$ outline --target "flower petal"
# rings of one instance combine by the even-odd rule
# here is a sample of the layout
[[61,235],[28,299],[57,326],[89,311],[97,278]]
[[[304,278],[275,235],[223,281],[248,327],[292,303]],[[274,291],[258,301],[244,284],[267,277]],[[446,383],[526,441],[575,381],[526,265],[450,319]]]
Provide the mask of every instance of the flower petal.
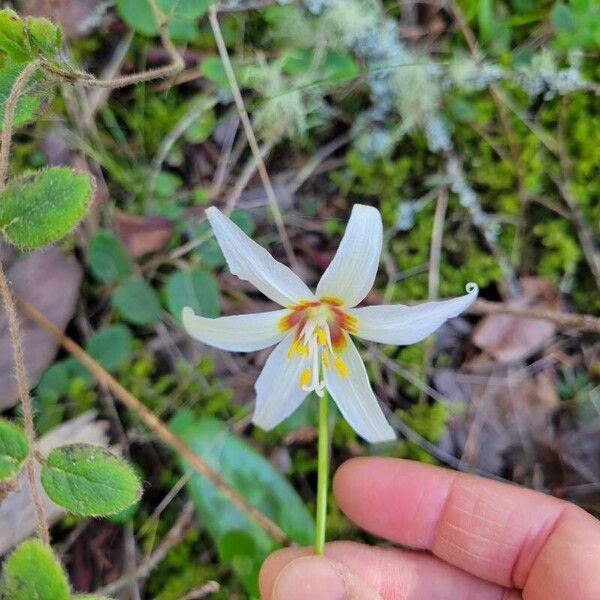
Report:
[[209,345],[225,350],[245,352],[259,350],[273,345],[280,341],[286,334],[279,328],[279,320],[289,312],[284,309],[275,311],[243,315],[229,316],[217,318],[207,318],[196,315],[191,307],[185,307],[182,312],[182,319],[184,327],[189,334],[196,339]]
[[412,344],[421,341],[437,329],[448,319],[456,316],[468,308],[476,300],[478,293],[478,286],[470,282],[466,287],[468,293],[463,296],[451,299],[424,303],[416,306],[394,305],[369,306],[348,310],[348,313],[357,319],[355,335],[364,339],[380,343],[400,345]]
[[313,294],[303,281],[287,267],[273,258],[268,251],[255,242],[227,217],[214,207],[206,209],[206,214],[231,272],[240,278],[251,283],[266,296],[282,306],[289,306],[301,300],[314,298]]
[[387,421],[371,388],[364,364],[352,340],[346,335],[347,346],[338,355],[344,362],[347,372],[343,376],[334,365],[324,369],[324,377],[326,386],[334,399],[340,411],[346,420],[361,437],[370,442],[374,443],[393,440],[397,436]]
[[345,306],[356,306],[367,294],[373,285],[377,271],[382,247],[383,232],[381,216],[378,210],[369,206],[356,204],[353,208],[346,230],[335,256],[323,275],[317,287],[316,293],[318,297],[329,296],[341,299]]
[[295,334],[288,334],[276,347],[267,360],[260,375],[255,383],[256,399],[256,406],[252,421],[256,425],[266,430],[271,430],[295,411],[308,394],[299,385],[299,378],[304,366],[303,357],[295,353],[289,360],[287,356]]

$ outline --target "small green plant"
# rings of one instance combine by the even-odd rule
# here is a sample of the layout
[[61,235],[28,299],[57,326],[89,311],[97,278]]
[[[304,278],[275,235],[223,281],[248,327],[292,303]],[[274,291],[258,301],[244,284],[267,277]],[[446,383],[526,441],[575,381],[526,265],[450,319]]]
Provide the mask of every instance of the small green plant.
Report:
[[[33,250],[57,241],[73,229],[84,216],[94,191],[94,178],[88,173],[76,172],[66,167],[56,167],[24,173],[6,180],[13,129],[30,121],[38,112],[43,97],[49,97],[56,83],[78,81],[94,85],[117,87],[156,77],[180,68],[181,60],[164,33],[163,41],[173,57],[173,65],[113,81],[99,81],[87,74],[76,71],[62,59],[59,50],[63,35],[61,29],[47,19],[31,17],[22,18],[10,9],[0,10],[0,52],[3,56],[3,65],[0,71],[0,91],[4,100],[0,105],[3,120],[0,141],[0,235],[4,241],[22,250]],[[54,448],[46,457],[36,450],[33,414],[24,362],[21,336],[15,303],[3,269],[0,263],[0,291],[8,320],[16,373],[23,414],[24,427],[0,418],[0,486],[10,488],[22,469],[26,468],[35,511],[39,540],[27,540],[16,548],[6,562],[0,586],[0,597],[5,600],[100,598],[99,596],[72,595],[66,575],[50,547],[50,538],[34,470],[34,462],[39,463],[41,486],[53,501],[71,513],[84,516],[110,516],[133,506],[141,496],[141,483],[133,468],[123,459],[102,447],[85,444],[71,444]],[[102,262],[95,261],[92,247],[92,266],[98,279],[105,281],[127,274],[128,264],[118,250]],[[130,277],[115,292],[115,304],[125,314],[131,301],[126,291],[144,294],[144,282]],[[119,341],[129,346],[129,331],[124,328],[103,333],[110,336],[109,342]],[[152,0],[149,4],[158,29],[164,30],[165,18]],[[90,341],[90,351],[104,356],[106,341],[96,337]],[[146,313],[153,315],[159,308],[158,299],[155,306],[146,304]],[[111,241],[98,236],[95,246],[104,246]],[[113,367],[119,365],[112,354],[109,361]]]

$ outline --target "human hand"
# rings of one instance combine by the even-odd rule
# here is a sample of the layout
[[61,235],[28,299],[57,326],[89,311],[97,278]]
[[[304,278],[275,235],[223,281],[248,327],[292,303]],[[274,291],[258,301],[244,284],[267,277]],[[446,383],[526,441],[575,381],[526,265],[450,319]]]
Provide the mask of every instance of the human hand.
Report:
[[406,460],[373,457],[352,459],[341,466],[334,479],[333,488],[339,505],[349,518],[366,530],[394,542],[429,552],[405,551],[393,548],[372,547],[352,542],[327,543],[325,557],[313,556],[311,548],[288,548],[277,551],[264,562],[260,575],[260,589],[264,600],[465,600],[598,600],[600,596],[600,522],[573,504],[525,489]]

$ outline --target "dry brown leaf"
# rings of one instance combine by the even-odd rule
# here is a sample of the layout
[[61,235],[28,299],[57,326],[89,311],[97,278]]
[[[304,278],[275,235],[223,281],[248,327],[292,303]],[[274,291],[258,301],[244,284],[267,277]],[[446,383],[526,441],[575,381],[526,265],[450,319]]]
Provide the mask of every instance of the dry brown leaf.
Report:
[[147,253],[155,252],[163,248],[171,236],[173,223],[171,220],[160,216],[153,216],[149,217],[131,214],[121,211],[115,211],[113,214],[113,223],[115,231],[127,248],[130,254],[134,257],[138,257]]
[[531,475],[540,445],[551,445],[553,441],[551,421],[560,404],[551,370],[530,374],[526,369],[508,370],[496,366],[494,370],[484,369],[469,373],[441,370],[434,375],[434,381],[437,389],[452,401],[464,403],[467,410],[458,412],[450,418],[448,425],[455,447],[454,452],[461,457],[465,464],[495,474],[505,473],[509,468],[522,474],[518,479],[522,481]]
[[[556,327],[552,322],[545,320],[520,317],[504,314],[492,314],[483,318],[475,328],[472,339],[474,344],[492,356],[496,361],[504,363],[523,360],[543,347],[546,342],[552,338],[556,331]],[[530,307],[557,310],[561,307],[559,294],[555,287],[547,280],[535,277],[525,277],[521,281],[523,291],[522,295],[509,301],[509,306]]]
[[26,0],[21,3],[20,12],[27,15],[49,18],[61,26],[67,38],[77,37],[87,34],[100,24],[108,7],[108,3],[97,0]]
[[[82,273],[80,265],[72,255],[66,255],[56,247],[52,246],[16,259],[8,269],[7,275],[14,293],[37,308],[58,327],[63,331],[72,316],[76,305]],[[21,317],[24,354],[29,383],[33,387],[42,373],[52,361],[57,351],[58,345],[54,337],[33,321]],[[17,399],[17,388],[13,373],[14,369],[13,354],[4,310],[0,310],[0,380],[2,384],[0,391],[0,411],[13,406]]]

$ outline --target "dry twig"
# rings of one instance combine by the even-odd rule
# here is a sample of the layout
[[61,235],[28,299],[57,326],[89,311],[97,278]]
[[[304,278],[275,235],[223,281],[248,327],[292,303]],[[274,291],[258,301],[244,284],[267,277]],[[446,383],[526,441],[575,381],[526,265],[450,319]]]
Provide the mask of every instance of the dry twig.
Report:
[[96,361],[88,354],[73,340],[67,336],[32,305],[24,301],[18,300],[19,307],[22,312],[52,334],[63,347],[92,373],[97,380],[107,386],[111,391],[124,405],[135,413],[145,425],[153,431],[165,443],[181,455],[190,465],[194,470],[207,479],[225,496],[236,506],[259,525],[265,532],[279,542],[284,544],[289,543],[289,539],[279,526],[272,521],[261,512],[248,503],[246,499],[222,479],[220,475],[210,468],[202,458],[193,452],[183,440],[171,432],[161,419],[159,418],[125,388]]

